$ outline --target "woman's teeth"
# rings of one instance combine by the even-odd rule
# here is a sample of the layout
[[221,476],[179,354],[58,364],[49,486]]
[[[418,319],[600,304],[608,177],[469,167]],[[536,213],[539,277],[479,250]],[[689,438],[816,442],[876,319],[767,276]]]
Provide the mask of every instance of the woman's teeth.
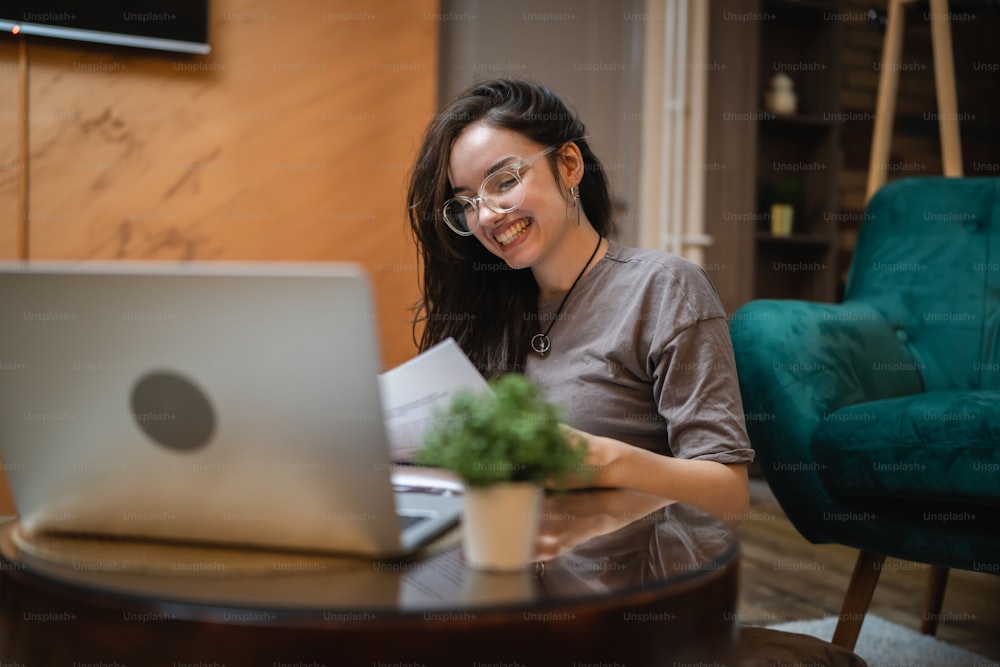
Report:
[[530,221],[525,220],[521,220],[508,228],[502,233],[494,237],[497,242],[502,246],[505,246],[509,244],[521,235],[530,225]]

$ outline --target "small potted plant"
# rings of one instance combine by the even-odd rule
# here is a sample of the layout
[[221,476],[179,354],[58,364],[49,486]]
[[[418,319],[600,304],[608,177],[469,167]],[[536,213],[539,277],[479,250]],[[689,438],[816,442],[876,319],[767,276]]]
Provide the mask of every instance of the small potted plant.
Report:
[[439,413],[423,440],[416,457],[416,463],[444,468],[456,474],[464,483],[463,549],[467,563],[476,570],[509,571],[522,569],[532,563],[539,520],[539,514],[545,486],[565,487],[571,476],[581,476],[586,450],[585,442],[572,442],[561,425],[558,409],[544,399],[539,388],[521,374],[507,374],[491,382],[491,392],[458,392],[445,411]]

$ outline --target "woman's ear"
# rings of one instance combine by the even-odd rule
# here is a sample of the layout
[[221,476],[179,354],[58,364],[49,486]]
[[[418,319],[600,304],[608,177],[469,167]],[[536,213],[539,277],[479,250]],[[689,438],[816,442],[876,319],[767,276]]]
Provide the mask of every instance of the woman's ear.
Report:
[[585,167],[582,154],[575,142],[568,142],[558,151],[558,168],[564,189],[568,192],[571,187],[578,186],[583,177]]

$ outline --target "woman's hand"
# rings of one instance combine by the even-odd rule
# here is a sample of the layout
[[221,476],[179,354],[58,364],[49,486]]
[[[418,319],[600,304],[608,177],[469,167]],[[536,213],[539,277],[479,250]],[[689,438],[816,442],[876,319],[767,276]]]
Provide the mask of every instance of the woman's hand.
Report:
[[623,452],[629,445],[616,440],[594,435],[563,424],[561,428],[570,444],[576,446],[586,446],[587,450],[586,458],[579,466],[579,471],[571,476],[567,482],[569,488],[612,487],[619,486],[614,482],[616,469]]

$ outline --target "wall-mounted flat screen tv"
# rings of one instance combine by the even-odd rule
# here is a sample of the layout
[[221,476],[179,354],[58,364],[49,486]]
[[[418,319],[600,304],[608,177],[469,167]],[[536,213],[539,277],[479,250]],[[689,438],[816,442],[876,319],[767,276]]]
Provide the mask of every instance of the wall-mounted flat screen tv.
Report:
[[0,0],[0,33],[31,35],[185,53],[204,54],[211,50],[208,40],[209,0]]

